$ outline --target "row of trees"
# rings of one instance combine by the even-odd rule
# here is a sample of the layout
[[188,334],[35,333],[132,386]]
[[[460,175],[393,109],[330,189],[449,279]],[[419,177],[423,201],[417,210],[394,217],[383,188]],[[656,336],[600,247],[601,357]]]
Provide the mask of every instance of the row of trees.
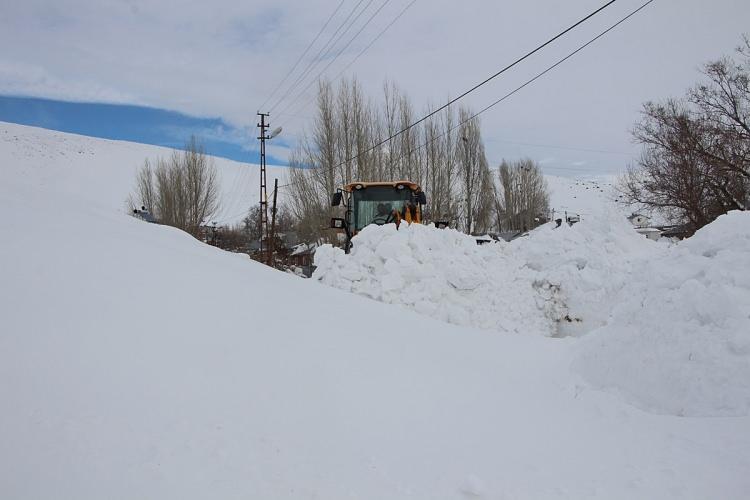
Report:
[[288,201],[288,206],[305,238],[311,241],[326,236],[326,222],[331,215],[330,196],[338,187],[353,181],[392,180],[406,179],[420,184],[430,196],[425,215],[428,220],[450,221],[451,225],[469,233],[533,227],[541,215],[547,213],[548,200],[544,181],[538,166],[530,160],[502,164],[499,176],[493,174],[486,157],[479,121],[468,108],[445,109],[373,150],[374,145],[404,129],[418,119],[410,99],[391,83],[385,83],[380,106],[367,98],[357,80],[342,80],[337,87],[329,82],[321,82],[318,91],[316,117],[311,131],[305,135],[291,157],[291,182],[294,194]]
[[[385,83],[380,104],[368,98],[357,80],[343,80],[337,85],[324,81],[319,84],[316,117],[310,133],[304,136],[290,158],[292,193],[286,204],[287,226],[294,224],[302,241],[315,241],[328,236],[327,221],[332,214],[329,197],[337,188],[352,181],[391,180],[407,179],[419,183],[430,196],[425,215],[427,220],[444,221],[468,233],[530,229],[546,218],[549,202],[546,183],[537,164],[529,159],[502,163],[494,173],[487,161],[479,121],[467,107],[447,108],[406,130],[418,118],[410,99],[392,83]],[[747,210],[750,205],[750,40],[746,36],[733,58],[725,57],[703,66],[705,81],[689,90],[683,98],[644,104],[642,119],[636,125],[632,135],[644,148],[637,166],[629,170],[620,185],[626,202],[664,213],[672,221],[685,224],[694,231],[730,210]],[[216,169],[194,137],[183,151],[174,152],[170,158],[145,163],[138,175],[134,206],[145,205],[156,219],[200,237],[201,225],[219,210],[219,188]],[[232,241],[259,239],[258,214],[251,212],[243,226],[231,229]],[[401,131],[393,140],[374,146]]]
[[132,206],[145,206],[160,223],[181,229],[195,236],[199,236],[201,224],[217,212],[219,207],[220,188],[215,167],[211,159],[205,153],[203,146],[193,136],[183,151],[174,151],[168,159],[159,158],[153,166],[147,159],[137,175],[135,197],[141,203],[130,202]]
[[525,230],[535,227],[543,220],[541,216],[546,216],[549,204],[549,197],[547,184],[538,165],[530,159],[524,159],[514,162],[502,161],[499,171],[499,192],[497,198],[498,205],[497,209],[498,219],[501,227],[511,230]]
[[[220,189],[217,171],[211,157],[206,155],[204,147],[193,136],[182,151],[174,151],[169,158],[159,158],[153,163],[147,159],[137,174],[135,191],[127,201],[128,209],[135,208],[136,213],[145,218],[146,214],[136,208],[142,206],[150,216],[149,220],[181,229],[208,243],[230,251],[252,253],[260,239],[260,208],[257,204],[251,207],[242,223],[226,226],[218,226],[211,222],[219,209]],[[276,247],[281,249],[283,245],[279,239],[279,235],[290,231],[294,224],[289,214],[282,210],[276,214]]]
[[641,121],[636,125],[633,134],[636,141],[644,147],[638,166],[629,170],[622,183],[622,190],[627,202],[641,205],[664,214],[671,220],[688,225],[690,230],[695,231],[730,210],[747,210],[750,202],[750,41],[746,36],[733,58],[725,57],[707,64],[701,69],[706,81],[690,89],[684,97],[659,103],[649,102],[644,105]]
[[[419,183],[430,196],[425,215],[428,220],[449,222],[451,226],[469,233],[508,230],[525,230],[537,225],[548,211],[546,184],[537,164],[528,159],[514,162],[502,162],[497,171],[491,170],[486,157],[479,120],[466,108],[444,110],[379,147],[373,145],[414,123],[417,118],[411,102],[393,83],[383,86],[383,103],[379,107],[367,98],[356,80],[343,80],[337,88],[327,82],[320,83],[317,114],[311,133],[305,136],[292,156],[290,174],[293,194],[279,216],[278,225],[287,228],[294,225],[301,241],[316,241],[330,237],[326,222],[332,214],[330,195],[339,187],[352,181],[391,180],[407,179]],[[154,165],[147,160],[137,175],[134,206],[144,205],[160,223],[177,227],[199,237],[236,248],[250,248],[250,242],[260,240],[259,207],[252,207],[242,225],[221,230],[205,225],[219,208],[219,185],[215,166],[196,139],[192,138],[183,151],[175,151],[168,159],[158,159]]]

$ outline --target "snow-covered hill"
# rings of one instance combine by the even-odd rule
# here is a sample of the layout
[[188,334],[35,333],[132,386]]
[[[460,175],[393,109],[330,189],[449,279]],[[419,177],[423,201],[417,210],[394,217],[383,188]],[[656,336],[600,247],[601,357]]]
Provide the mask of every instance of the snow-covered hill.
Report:
[[604,211],[615,208],[613,203],[618,196],[613,187],[617,178],[611,175],[580,178],[574,178],[545,175],[550,193],[550,208],[554,211],[555,217],[563,217],[566,212],[570,215],[578,215],[582,220],[601,215]]
[[[126,216],[121,207],[134,171],[152,148],[3,125],[0,131],[0,201],[5,209],[0,225],[0,375],[0,498],[132,499],[247,498],[473,498],[742,499],[750,489],[750,416],[695,418],[645,412],[614,393],[598,390],[570,364],[583,352],[581,339],[521,335],[455,325],[268,269],[244,257],[203,245],[176,229],[147,224]],[[624,330],[614,346],[641,341]],[[716,256],[723,251],[724,230],[714,235]],[[734,356],[744,356],[741,343]]]
[[[168,158],[172,153],[171,149],[135,143],[94,138],[26,126],[0,122],[0,162],[4,169],[13,168],[12,175],[18,174],[18,182],[37,183],[78,198],[95,200],[104,204],[101,208],[121,212],[127,211],[126,200],[133,191],[135,184],[135,175],[146,159]],[[238,223],[246,215],[249,207],[259,202],[259,167],[222,158],[213,158],[221,185],[221,208],[213,219],[221,225]],[[270,190],[273,186],[273,178],[279,178],[279,184],[285,184],[287,167],[269,166],[267,176]]]

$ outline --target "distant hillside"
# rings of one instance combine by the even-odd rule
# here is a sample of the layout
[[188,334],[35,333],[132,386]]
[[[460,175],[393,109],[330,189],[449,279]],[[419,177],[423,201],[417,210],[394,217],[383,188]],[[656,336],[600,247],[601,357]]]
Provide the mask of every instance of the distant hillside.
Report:
[[[43,170],[44,183],[54,184],[56,189],[70,193],[113,210],[124,211],[126,198],[132,192],[136,173],[147,158],[151,160],[171,155],[171,149],[150,145],[88,137],[15,124],[0,122],[0,161],[4,167],[0,175],[24,177],[28,169]],[[222,191],[222,207],[214,219],[220,224],[229,224],[241,221],[250,206],[259,202],[259,166],[213,157],[220,178]],[[279,184],[285,183],[288,167],[268,166],[268,186],[272,188],[274,178],[279,178]],[[57,168],[45,169],[50,163],[54,163]]]

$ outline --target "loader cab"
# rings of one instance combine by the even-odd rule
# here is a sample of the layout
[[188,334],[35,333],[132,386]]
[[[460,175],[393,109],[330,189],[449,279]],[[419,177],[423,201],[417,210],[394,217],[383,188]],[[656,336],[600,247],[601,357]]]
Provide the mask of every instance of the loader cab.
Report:
[[365,227],[371,224],[382,225],[392,223],[398,225],[404,221],[411,223],[421,223],[423,206],[427,203],[425,194],[417,184],[407,181],[398,181],[394,182],[357,182],[348,184],[332,195],[332,206],[344,205],[345,209],[344,217],[331,219],[331,228],[344,230],[347,239],[345,250],[349,249],[352,237]]

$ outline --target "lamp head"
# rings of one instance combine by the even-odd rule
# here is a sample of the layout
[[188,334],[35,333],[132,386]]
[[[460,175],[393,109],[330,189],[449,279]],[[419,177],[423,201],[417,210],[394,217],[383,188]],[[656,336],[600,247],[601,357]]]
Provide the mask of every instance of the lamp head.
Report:
[[282,127],[277,127],[277,128],[273,130],[268,138],[271,139],[272,139],[277,136],[282,132]]

